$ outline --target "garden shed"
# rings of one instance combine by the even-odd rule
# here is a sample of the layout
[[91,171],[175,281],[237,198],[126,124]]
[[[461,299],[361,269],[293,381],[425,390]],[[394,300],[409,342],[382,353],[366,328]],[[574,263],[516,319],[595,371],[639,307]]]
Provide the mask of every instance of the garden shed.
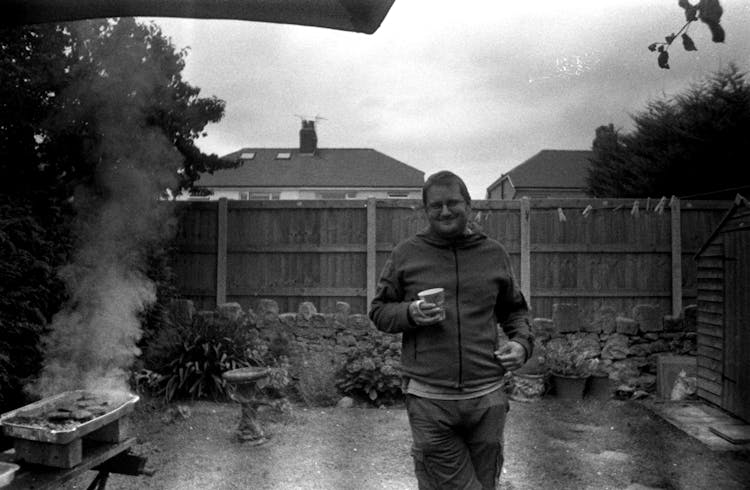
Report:
[[695,256],[697,263],[697,342],[698,346],[697,371],[697,395],[750,423],[750,202],[738,194],[726,215]]

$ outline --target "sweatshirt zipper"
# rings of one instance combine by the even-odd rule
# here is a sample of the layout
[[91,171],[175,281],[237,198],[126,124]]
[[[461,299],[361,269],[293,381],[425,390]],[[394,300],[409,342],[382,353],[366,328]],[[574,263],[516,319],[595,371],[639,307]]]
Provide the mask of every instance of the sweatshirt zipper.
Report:
[[455,292],[456,312],[457,318],[456,322],[457,326],[458,354],[459,371],[458,376],[458,387],[461,387],[462,383],[462,350],[461,327],[461,314],[459,304],[459,270],[457,248],[451,247],[454,255],[455,271],[455,277],[456,281]]

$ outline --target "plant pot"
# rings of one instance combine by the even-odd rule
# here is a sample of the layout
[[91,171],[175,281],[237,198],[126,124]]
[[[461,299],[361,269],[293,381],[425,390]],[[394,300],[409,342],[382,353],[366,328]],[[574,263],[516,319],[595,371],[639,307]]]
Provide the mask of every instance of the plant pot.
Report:
[[513,381],[513,389],[511,393],[510,398],[516,401],[522,401],[526,402],[539,400],[546,391],[546,375],[542,373],[520,373],[514,372],[512,377]]
[[594,375],[589,377],[586,386],[585,397],[598,400],[606,400],[612,397],[612,391],[609,377],[606,375]]
[[551,377],[553,390],[556,397],[566,399],[582,399],[586,385],[587,377],[577,377],[560,375],[552,372]]

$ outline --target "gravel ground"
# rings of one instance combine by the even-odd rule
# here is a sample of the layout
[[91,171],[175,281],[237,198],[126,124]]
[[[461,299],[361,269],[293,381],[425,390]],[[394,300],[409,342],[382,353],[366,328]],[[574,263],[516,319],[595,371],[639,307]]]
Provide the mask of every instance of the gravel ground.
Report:
[[[114,490],[181,489],[416,489],[409,449],[411,441],[406,414],[402,408],[382,409],[353,408],[349,409],[294,407],[290,416],[268,411],[263,414],[264,427],[273,435],[270,443],[253,447],[236,442],[233,437],[239,415],[239,406],[229,403],[190,403],[188,416],[165,417],[165,411],[143,403],[132,416],[139,441],[135,451],[148,457],[153,476],[132,477],[111,475],[107,488]],[[750,489],[750,455],[742,452],[714,452],[634,402],[568,402],[547,398],[531,403],[512,402],[506,433],[506,459],[501,490],[522,489]],[[65,490],[86,488],[94,474],[90,473],[69,484]]]

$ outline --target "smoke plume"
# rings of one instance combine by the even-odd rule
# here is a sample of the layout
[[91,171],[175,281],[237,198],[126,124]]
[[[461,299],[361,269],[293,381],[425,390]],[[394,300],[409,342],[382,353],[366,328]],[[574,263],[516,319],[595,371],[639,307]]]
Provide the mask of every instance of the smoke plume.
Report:
[[176,185],[176,170],[182,165],[182,158],[160,128],[147,124],[144,108],[161,80],[140,74],[133,85],[138,91],[125,92],[128,97],[118,97],[111,83],[124,84],[122,79],[110,80],[105,75],[75,88],[75,98],[96,101],[91,117],[97,128],[97,146],[90,151],[97,165],[93,181],[77,189],[74,198],[77,213],[76,234],[77,244],[72,262],[60,271],[68,290],[68,302],[53,318],[50,332],[43,342],[45,358],[40,378],[29,390],[42,396],[75,389],[128,391],[128,371],[139,352],[137,344],[141,336],[141,314],[156,298],[156,286],[146,275],[148,254],[170,238],[174,223],[169,204],[158,200],[166,188]]

